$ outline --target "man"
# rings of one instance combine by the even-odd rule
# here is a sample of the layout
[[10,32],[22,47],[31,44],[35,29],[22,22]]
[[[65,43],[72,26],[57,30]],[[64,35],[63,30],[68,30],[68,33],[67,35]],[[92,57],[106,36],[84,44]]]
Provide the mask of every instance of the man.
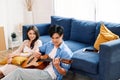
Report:
[[41,56],[43,53],[48,55],[49,57],[53,59],[52,62],[48,63],[50,64],[42,70],[38,69],[25,69],[19,68],[16,70],[12,72],[3,78],[2,80],[62,80],[63,75],[65,75],[70,67],[70,64],[68,64],[61,62],[61,59],[65,59],[70,60],[72,56],[72,52],[71,51],[67,46],[62,39],[63,37],[63,28],[61,26],[55,25],[53,26],[51,26],[49,30],[49,34],[51,38],[51,41],[47,43],[38,49],[40,49],[40,52],[37,52],[33,55],[37,58],[42,58],[42,56]]

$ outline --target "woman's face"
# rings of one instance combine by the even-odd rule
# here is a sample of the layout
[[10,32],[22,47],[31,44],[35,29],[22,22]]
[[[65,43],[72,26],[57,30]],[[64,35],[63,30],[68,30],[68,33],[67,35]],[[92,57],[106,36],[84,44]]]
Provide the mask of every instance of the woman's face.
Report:
[[33,30],[29,30],[31,31],[28,31],[28,36],[31,41],[35,39],[36,37],[36,35],[34,31]]
[[62,41],[63,35],[60,36],[58,33],[54,33],[52,37],[51,38],[53,43],[56,47],[60,47],[58,46],[60,45]]

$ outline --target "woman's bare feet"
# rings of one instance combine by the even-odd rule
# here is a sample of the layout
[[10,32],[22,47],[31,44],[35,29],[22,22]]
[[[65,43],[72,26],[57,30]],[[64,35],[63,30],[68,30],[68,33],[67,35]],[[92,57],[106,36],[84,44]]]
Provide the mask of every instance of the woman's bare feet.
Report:
[[3,75],[2,71],[0,71],[0,79],[4,77],[4,73]]

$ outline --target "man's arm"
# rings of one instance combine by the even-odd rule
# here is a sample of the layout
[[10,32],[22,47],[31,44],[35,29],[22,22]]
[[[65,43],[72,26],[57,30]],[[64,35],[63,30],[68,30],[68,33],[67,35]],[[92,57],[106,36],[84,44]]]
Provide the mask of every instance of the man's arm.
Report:
[[60,74],[65,75],[66,75],[66,70],[60,66],[60,59],[59,58],[55,58],[54,60],[53,58],[53,64],[54,66]]

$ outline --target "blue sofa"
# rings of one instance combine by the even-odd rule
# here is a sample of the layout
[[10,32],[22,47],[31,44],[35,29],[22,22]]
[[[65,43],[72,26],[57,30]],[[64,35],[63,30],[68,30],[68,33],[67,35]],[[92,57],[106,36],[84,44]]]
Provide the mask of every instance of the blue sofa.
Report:
[[[109,41],[104,43],[100,45],[100,49],[99,52],[83,52],[83,49],[87,48],[94,49],[93,45],[98,35],[100,30],[100,26],[101,22],[96,22],[84,20],[79,20],[71,18],[68,18],[56,16],[51,16],[51,23],[39,24],[35,24],[39,30],[40,36],[40,38],[43,42],[43,44],[51,40],[48,34],[48,29],[50,26],[55,24],[60,25],[64,27],[64,38],[63,38],[65,42],[68,46],[73,52],[73,58],[72,56],[73,62],[71,66],[70,70],[75,73],[78,73],[89,76],[95,80],[118,80],[120,77],[120,39]],[[103,23],[114,33],[120,36],[120,24],[106,22],[102,22]],[[26,37],[26,31],[29,26],[30,25],[24,25],[23,28],[23,41]]]

